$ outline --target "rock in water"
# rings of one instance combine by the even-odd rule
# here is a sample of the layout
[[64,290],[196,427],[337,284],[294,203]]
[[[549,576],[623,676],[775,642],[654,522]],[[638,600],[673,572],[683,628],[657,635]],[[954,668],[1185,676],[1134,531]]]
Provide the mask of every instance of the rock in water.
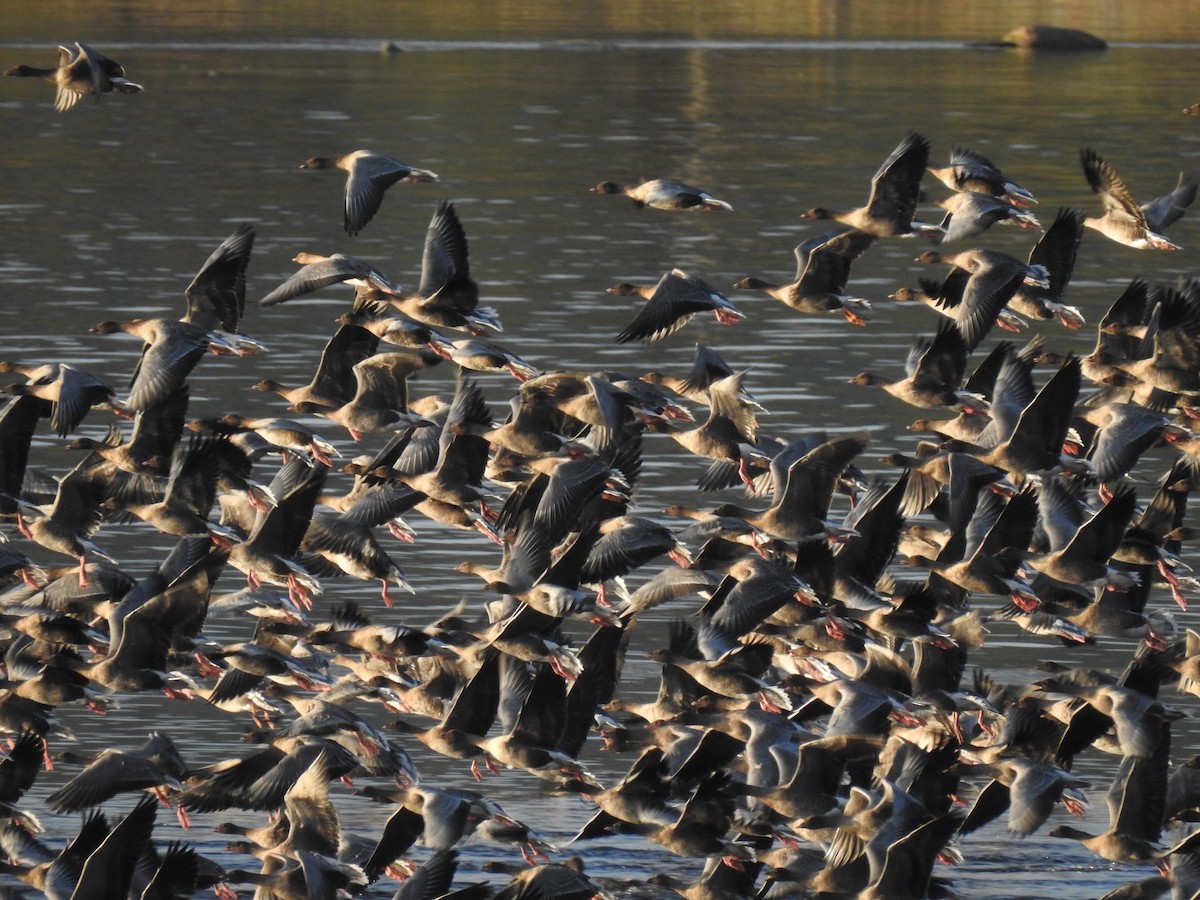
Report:
[[1047,50],[1107,50],[1107,42],[1087,32],[1077,29],[1040,25],[1032,25],[1018,28],[1005,35],[1003,42],[1024,49]]

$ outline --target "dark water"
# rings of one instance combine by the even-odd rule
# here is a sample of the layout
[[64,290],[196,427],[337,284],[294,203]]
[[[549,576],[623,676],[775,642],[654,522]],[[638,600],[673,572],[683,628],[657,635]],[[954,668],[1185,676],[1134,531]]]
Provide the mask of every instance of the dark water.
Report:
[[[473,273],[505,322],[503,343],[543,369],[683,370],[697,340],[717,347],[734,366],[750,368],[747,386],[770,411],[763,430],[787,438],[818,429],[871,433],[867,464],[890,450],[912,450],[911,409],[845,383],[865,368],[898,377],[910,338],[934,328],[929,310],[897,307],[887,293],[929,272],[911,261],[921,248],[904,240],[878,242],[855,266],[851,287],[875,304],[869,327],[797,315],[767,297],[730,293],[748,318],[731,330],[700,319],[653,348],[612,342],[637,305],[603,292],[615,280],[649,282],[678,265],[722,287],[749,273],[786,281],[794,269],[792,248],[821,227],[798,217],[811,205],[852,206],[865,202],[869,176],[907,131],[924,132],[940,160],[959,143],[985,152],[1038,196],[1043,223],[1061,206],[1097,209],[1078,165],[1078,148],[1090,145],[1116,165],[1136,195],[1147,199],[1172,187],[1179,170],[1200,171],[1200,121],[1178,114],[1195,96],[1200,59],[1194,46],[1119,46],[1101,54],[1042,56],[970,49],[948,41],[825,45],[686,41],[444,44],[383,56],[370,39],[271,43],[250,31],[220,43],[140,38],[135,28],[113,52],[147,91],[54,114],[51,86],[28,80],[0,82],[0,125],[6,160],[0,231],[0,357],[74,362],[120,384],[137,358],[136,341],[85,333],[100,318],[181,314],[183,289],[212,248],[244,220],[259,230],[249,277],[254,300],[290,274],[295,253],[344,251],[366,258],[406,286],[416,285],[425,226],[439,196],[454,200],[469,236]],[[248,309],[244,329],[269,345],[263,357],[204,359],[193,376],[193,414],[284,414],[250,386],[265,376],[292,384],[306,381],[350,294],[334,288],[284,307]],[[1072,843],[1033,837],[1016,842],[994,827],[963,841],[964,864],[946,874],[965,897],[1093,897],[1144,872],[1103,864]],[[81,749],[135,745],[150,727],[169,732],[196,766],[238,753],[242,725],[201,705],[128,697],[106,719],[64,709]],[[1199,272],[1200,214],[1172,227],[1179,254],[1138,254],[1092,235],[1085,238],[1068,298],[1093,324],[1133,276],[1164,283]],[[295,168],[306,157],[370,147],[441,174],[440,185],[397,185],[365,233],[351,240],[341,231],[341,177]],[[463,557],[493,562],[495,549],[473,536],[418,521],[419,543],[397,553],[419,594],[400,609],[405,621],[422,624],[476,592],[477,582],[449,571]],[[979,660],[1003,680],[1020,680],[1043,657],[1121,667],[1132,645],[1110,640],[1082,655],[998,624]],[[597,182],[664,176],[703,186],[735,207],[724,214],[666,214],[586,192]],[[487,792],[552,842],[566,840],[592,813],[578,799],[549,796],[512,771],[486,783]],[[649,515],[682,497],[702,468],[665,438],[649,437],[636,511]],[[611,838],[586,848],[590,868],[601,874],[697,873],[699,862],[672,857],[639,840]],[[113,527],[98,536],[132,573],[147,572],[173,543],[142,529]],[[643,654],[657,644],[651,625],[633,643],[624,678],[630,692],[649,689],[657,669]],[[1092,757],[1080,764],[1094,783],[1088,828],[1104,829],[1103,794],[1116,762]],[[340,792],[335,796],[347,830],[378,831],[381,811]],[[421,772],[436,784],[474,785],[465,769],[414,751]],[[1033,243],[1030,233],[995,227],[977,243],[1024,257]],[[38,436],[33,464],[59,474],[74,462],[54,438]],[[1043,329],[1052,350],[1088,352],[1091,326],[1077,335],[1051,325]],[[372,586],[341,583],[328,587],[329,601],[353,596],[386,621]],[[5,65],[48,59],[50,46],[0,45]],[[445,367],[421,375],[413,392],[451,392],[452,374]],[[187,840],[217,856],[224,841],[199,817]],[[497,416],[515,388],[505,376],[482,377]],[[585,760],[603,779],[625,770],[628,758],[607,759],[589,749]],[[1197,729],[1186,719],[1176,729],[1175,759],[1194,753]],[[464,869],[510,851],[477,843],[464,850]],[[244,622],[213,622],[211,632],[227,640],[249,636]],[[44,797],[72,773],[68,768],[41,778],[32,796]],[[77,819],[45,816],[52,838],[73,834]],[[1136,471],[1149,485],[1167,465],[1159,454]],[[108,422],[95,412],[81,431],[99,437]],[[1194,698],[1171,694],[1170,704],[1194,712]],[[344,454],[357,449],[328,425]],[[232,570],[219,587],[239,587]]]

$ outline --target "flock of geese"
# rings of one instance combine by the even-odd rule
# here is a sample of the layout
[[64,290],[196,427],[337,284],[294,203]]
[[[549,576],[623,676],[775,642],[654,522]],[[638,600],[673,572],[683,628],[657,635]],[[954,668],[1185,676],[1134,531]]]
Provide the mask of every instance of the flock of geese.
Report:
[[[1197,481],[1196,395],[1200,393],[1200,285],[1131,282],[1100,321],[1092,354],[1058,357],[1039,338],[975,353],[995,326],[1017,333],[1031,321],[1085,327],[1067,289],[1085,228],[1141,251],[1178,249],[1164,234],[1196,197],[1194,179],[1147,203],[1136,202],[1111,163],[1085,148],[1079,162],[1104,214],[1061,209],[1043,232],[1032,194],[981,155],[961,148],[939,167],[924,136],[910,133],[877,170],[864,207],[805,213],[838,226],[799,245],[794,282],[739,281],[799,312],[868,324],[871,304],[849,292],[852,264],[876,243],[911,236],[936,247],[918,255],[940,275],[894,294],[937,311],[898,373],[854,376],[920,411],[914,455],[892,454],[895,477],[867,478],[855,463],[869,446],[864,434],[764,435],[748,378],[702,344],[689,373],[541,371],[498,343],[500,312],[482,305],[455,206],[439,201],[427,232],[420,285],[412,293],[354,255],[297,255],[298,271],[260,300],[267,307],[346,283],[356,292],[307,384],[258,383],[289,414],[188,419],[189,376],[208,354],[259,354],[263,344],[241,330],[254,229],[244,225],[216,248],[185,291],[185,314],[96,324],[95,334],[129,333],[144,345],[126,392],[67,361],[0,367],[24,376],[0,416],[0,509],[23,539],[1,547],[5,673],[0,720],[10,745],[0,764],[0,896],[185,898],[212,887],[220,897],[331,898],[339,895],[584,900],[595,895],[736,899],[954,897],[951,863],[972,855],[972,834],[996,819],[1022,837],[1073,814],[1100,827],[1090,832],[1055,823],[1050,835],[1079,841],[1101,861],[1150,867],[1115,871],[1113,897],[1200,896],[1200,841],[1184,827],[1173,844],[1163,835],[1200,813],[1200,765],[1172,748],[1172,727],[1200,689],[1200,635],[1177,627],[1169,608],[1200,592],[1184,560],[1186,500]],[[152,690],[248,718],[250,746],[208,766],[189,765],[166,733],[86,759],[50,750],[61,731],[54,711]],[[579,853],[615,834],[639,836],[682,858],[678,868],[649,879],[595,878],[486,795],[486,780],[505,769],[535,790],[575,793],[596,807],[568,848]],[[401,564],[400,544],[421,541],[403,516],[426,516],[494,553],[495,566],[460,565],[481,583],[463,606],[432,621]],[[1048,664],[1036,678],[1009,685],[968,664],[999,620],[1069,647],[1123,640],[1133,649],[1123,673]],[[646,301],[615,341],[654,343],[708,312],[732,327],[745,317],[731,299],[693,274],[674,269],[654,284],[610,288]],[[345,172],[344,231],[355,236],[379,214],[390,187],[439,177],[371,150],[301,164]],[[644,441],[666,435],[715,502],[646,516],[635,508]],[[141,91],[116,62],[79,43],[53,67],[8,69],[55,83],[59,111],[87,96]],[[102,550],[105,523],[130,523],[178,541],[155,571],[136,579]],[[731,205],[687,184],[657,180],[591,188],[653,209],[725,212]],[[172,807],[182,830],[194,814],[257,813],[259,826],[219,825],[237,838],[221,866],[156,817],[159,803]],[[39,812],[21,799],[50,764],[79,770],[45,802],[54,813],[90,811],[65,847],[40,838]],[[34,436],[45,427],[82,455],[69,474],[51,480],[27,465]],[[501,883],[457,871],[464,840],[495,840],[527,863],[494,865]],[[982,248],[953,250],[999,223],[1042,233],[1027,260]],[[340,779],[379,804],[378,828],[360,836],[339,824]],[[626,654],[648,654],[662,666],[658,695],[641,699],[619,689]],[[431,753],[451,758],[481,782],[479,791],[439,786],[419,774]],[[410,396],[410,376],[435,363],[457,367],[453,397]],[[915,222],[926,174],[950,191],[938,223]],[[599,747],[628,757],[628,774],[606,785],[586,765]],[[1150,449],[1175,460],[1150,492],[1129,474]],[[1115,755],[1111,785],[1090,784],[1074,770],[1078,757]],[[250,639],[224,644],[204,632],[216,615],[244,619]],[[514,378],[508,414],[491,410],[478,381]],[[333,604],[321,592],[335,576],[364,582],[357,600]],[[646,644],[641,616],[672,614],[667,647]],[[77,433],[105,407],[125,419],[99,441]],[[226,567],[245,573],[244,590],[213,591]],[[143,797],[119,819],[103,810],[115,796]],[[339,461],[342,430],[364,454]]]

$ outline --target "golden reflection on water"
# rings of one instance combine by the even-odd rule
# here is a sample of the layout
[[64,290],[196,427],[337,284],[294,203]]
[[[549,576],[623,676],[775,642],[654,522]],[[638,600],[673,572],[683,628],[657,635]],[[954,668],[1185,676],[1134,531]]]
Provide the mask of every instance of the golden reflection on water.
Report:
[[873,0],[720,0],[698,4],[689,0],[610,0],[570,4],[553,0],[449,0],[445,2],[360,0],[332,5],[324,0],[261,3],[250,0],[227,0],[198,4],[164,0],[97,3],[69,0],[54,5],[52,17],[39,4],[5,3],[5,41],[70,41],[82,36],[94,43],[120,41],[136,31],[139,39],[186,40],[244,37],[265,41],[304,38],[385,40],[476,40],[650,38],[800,40],[996,40],[1014,28],[1036,23],[1087,30],[1109,41],[1200,41],[1200,2],[1073,2],[1065,0],[962,4],[961,0],[905,0],[896,3]]

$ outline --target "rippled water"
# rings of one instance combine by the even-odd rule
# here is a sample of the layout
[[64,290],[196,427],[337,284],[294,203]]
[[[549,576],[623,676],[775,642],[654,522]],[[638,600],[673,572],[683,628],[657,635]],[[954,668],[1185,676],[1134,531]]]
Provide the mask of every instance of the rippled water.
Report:
[[[930,312],[893,305],[887,293],[929,272],[911,261],[920,248],[904,240],[878,242],[855,266],[851,286],[876,304],[869,328],[797,315],[764,296],[731,294],[749,318],[731,330],[700,319],[651,349],[611,341],[636,311],[636,302],[603,293],[616,280],[649,282],[678,265],[722,287],[749,273],[786,281],[795,268],[791,249],[821,226],[798,218],[804,208],[862,204],[874,168],[910,129],[928,135],[938,160],[960,143],[986,153],[1037,194],[1047,223],[1059,206],[1097,208],[1077,164],[1079,147],[1092,146],[1116,165],[1138,197],[1168,190],[1180,170],[1200,171],[1200,122],[1178,114],[1195,96],[1200,59],[1194,46],[1120,46],[1100,54],[1036,56],[970,49],[956,43],[849,42],[835,46],[704,41],[424,43],[390,56],[374,52],[374,42],[228,40],[210,44],[140,40],[135,28],[119,58],[147,91],[54,114],[50,86],[28,80],[0,82],[0,134],[7,135],[0,249],[2,357],[73,362],[121,384],[137,359],[137,342],[85,333],[100,318],[182,313],[182,290],[213,247],[244,220],[259,230],[248,277],[255,300],[291,273],[294,253],[344,251],[366,258],[407,286],[417,282],[424,229],[439,196],[454,200],[470,240],[473,273],[506,324],[502,342],[541,368],[681,371],[699,340],[714,346],[736,367],[749,367],[748,386],[770,411],[763,430],[788,438],[814,430],[871,432],[867,464],[890,450],[912,450],[911,409],[845,382],[864,368],[898,376],[911,336],[933,330]],[[304,383],[350,294],[332,289],[283,307],[248,309],[244,329],[271,347],[263,357],[205,359],[193,375],[193,414],[280,414],[283,409],[249,387],[262,377]],[[1067,841],[1010,840],[995,826],[964,841],[965,863],[947,874],[966,897],[1093,897],[1140,874],[1134,868],[1108,867]],[[149,727],[170,733],[196,766],[239,752],[242,724],[204,707],[136,696],[103,720],[73,709],[61,715],[84,749],[134,746]],[[1200,214],[1173,227],[1180,254],[1137,254],[1090,234],[1084,241],[1069,298],[1094,323],[1132,276],[1162,283],[1199,272]],[[301,159],[371,147],[440,173],[440,185],[397,185],[365,233],[351,240],[341,232],[341,177],[296,169]],[[477,582],[449,571],[463,557],[492,561],[495,550],[477,537],[418,522],[419,544],[397,553],[419,593],[401,612],[419,625],[476,592]],[[1042,657],[1122,666],[1132,647],[1113,640],[1081,655],[999,624],[979,660],[1003,680],[1021,681]],[[734,205],[729,214],[666,214],[586,192],[595,182],[663,176],[698,184]],[[579,799],[549,795],[517,773],[506,773],[484,789],[553,842],[568,838],[592,813]],[[692,496],[689,486],[702,469],[665,438],[650,436],[636,505],[643,514]],[[590,867],[601,874],[696,873],[700,868],[636,839],[612,838],[585,848]],[[99,537],[133,573],[146,573],[172,545],[142,529],[113,527]],[[624,676],[627,691],[648,691],[658,671],[643,654],[655,645],[669,609],[634,640]],[[348,830],[378,831],[381,811],[340,792],[336,798]],[[1091,827],[1103,829],[1103,791],[1116,765],[1093,756],[1079,765],[1094,782]],[[464,768],[416,753],[419,769],[438,783],[474,786]],[[33,464],[59,474],[74,462],[55,438],[38,436]],[[1032,243],[1029,233],[995,227],[978,243],[1023,257]],[[355,597],[386,621],[371,585],[331,584],[328,598]],[[1092,337],[1046,327],[1051,349],[1087,351]],[[48,47],[0,46],[5,65],[48,59]],[[413,392],[452,391],[452,374],[444,367],[422,374]],[[219,857],[222,842],[199,816],[187,839]],[[514,390],[510,379],[482,378],[497,416]],[[585,759],[603,779],[625,770],[629,758],[608,759],[589,749]],[[1187,719],[1176,727],[1175,759],[1194,752],[1197,728]],[[227,640],[249,636],[244,622],[213,622],[211,632]],[[466,849],[464,867],[508,852],[481,843]],[[43,798],[72,773],[63,769],[41,778],[31,797]],[[45,816],[51,836],[73,834],[77,818]],[[1160,455],[1137,470],[1150,483],[1166,466]],[[94,413],[81,430],[99,436],[108,422]],[[1171,695],[1171,704],[1193,712],[1194,698]],[[345,454],[356,449],[328,426]],[[232,570],[219,587],[239,586]]]

